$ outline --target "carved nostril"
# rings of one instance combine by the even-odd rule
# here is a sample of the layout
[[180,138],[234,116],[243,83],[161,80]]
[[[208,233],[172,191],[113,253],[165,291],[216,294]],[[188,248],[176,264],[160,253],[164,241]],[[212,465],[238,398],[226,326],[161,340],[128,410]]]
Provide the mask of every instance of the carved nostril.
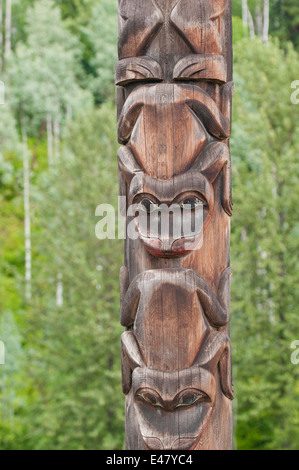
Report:
[[162,443],[160,439],[154,437],[148,438],[150,437],[143,437],[147,447],[148,447],[148,450],[164,450],[163,444]]
[[193,449],[195,446],[197,439],[198,438],[190,438],[192,439],[184,438],[178,438],[172,443],[171,450],[193,450]]

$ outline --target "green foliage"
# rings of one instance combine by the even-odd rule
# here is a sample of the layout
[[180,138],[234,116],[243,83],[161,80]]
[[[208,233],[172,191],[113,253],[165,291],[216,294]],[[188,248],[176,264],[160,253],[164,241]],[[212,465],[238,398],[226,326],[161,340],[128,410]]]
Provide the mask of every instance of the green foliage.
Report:
[[236,64],[235,69],[236,91],[234,105],[234,127],[232,145],[235,206],[232,236],[232,263],[234,270],[232,309],[232,339],[234,347],[234,358],[236,393],[238,404],[237,442],[240,449],[296,449],[298,445],[296,426],[299,418],[296,402],[298,398],[299,371],[290,361],[290,345],[299,335],[297,318],[298,292],[294,288],[298,281],[299,268],[296,254],[298,247],[299,210],[297,202],[298,174],[297,158],[299,147],[299,108],[290,103],[290,84],[292,77],[299,76],[299,63],[297,55],[290,46],[287,56],[274,43],[266,47],[258,40],[240,43],[235,49]]
[[27,130],[35,133],[45,118],[49,114],[59,122],[63,122],[69,107],[73,112],[91,103],[91,98],[88,92],[84,91],[78,86],[76,77],[79,72],[77,60],[79,52],[78,42],[65,27],[61,19],[60,10],[54,4],[52,0],[41,0],[27,11],[25,28],[27,43],[18,43],[15,51],[8,64],[8,74],[11,82],[10,101],[15,110],[16,116],[24,122]]
[[91,46],[92,53],[90,60],[90,65],[96,76],[90,78],[89,83],[89,87],[93,93],[98,104],[104,100],[109,99],[113,99],[115,95],[114,78],[114,70],[117,57],[117,0],[102,0],[95,4],[92,10],[92,14],[89,22],[86,28],[82,29],[88,42]]
[[233,45],[237,44],[240,41],[246,37],[248,37],[248,32],[244,27],[243,22],[241,18],[237,16],[233,16]]
[[280,38],[283,42],[288,41],[292,41],[298,50],[299,44],[299,5],[297,0],[273,0],[271,3],[271,29],[273,33]]
[[[37,331],[39,337],[37,346],[31,353],[28,371],[40,391],[31,425],[38,433],[30,444],[36,449],[90,449],[121,448],[123,444],[123,416],[124,402],[121,391],[120,362],[120,343],[118,271],[122,263],[121,241],[98,241],[95,236],[95,209],[99,203],[111,203],[117,208],[118,183],[115,177],[117,147],[116,138],[116,109],[107,103],[97,111],[92,110],[80,116],[70,127],[65,142],[64,160],[58,163],[53,171],[42,177],[35,189],[35,223],[40,229],[34,237],[35,255],[33,303],[29,313],[28,342],[36,343]],[[63,287],[63,306],[59,307],[56,301],[57,287],[60,282]]]

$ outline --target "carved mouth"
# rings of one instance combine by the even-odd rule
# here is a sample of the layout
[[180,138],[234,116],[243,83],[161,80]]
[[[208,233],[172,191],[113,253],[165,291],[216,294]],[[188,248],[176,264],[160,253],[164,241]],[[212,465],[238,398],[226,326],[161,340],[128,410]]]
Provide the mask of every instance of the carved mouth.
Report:
[[196,235],[196,236],[188,238],[182,238],[178,240],[173,241],[169,240],[163,243],[160,239],[152,238],[140,237],[145,246],[146,250],[153,256],[161,258],[178,258],[183,257],[191,253],[191,252],[199,249],[199,245],[201,238],[201,234]]

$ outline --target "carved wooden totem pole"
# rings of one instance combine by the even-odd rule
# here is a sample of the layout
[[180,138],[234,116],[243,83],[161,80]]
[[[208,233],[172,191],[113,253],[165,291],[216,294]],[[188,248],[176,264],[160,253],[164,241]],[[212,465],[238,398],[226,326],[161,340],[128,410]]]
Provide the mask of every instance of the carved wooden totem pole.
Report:
[[[212,450],[232,448],[232,408],[233,390],[231,374],[231,354],[229,330],[231,270],[229,266],[230,218],[232,211],[230,150],[232,79],[231,0],[119,0],[119,61],[116,67],[116,82],[118,93],[118,136],[121,146],[118,154],[120,193],[129,209],[126,218],[126,228],[136,236],[128,236],[125,243],[125,264],[121,271],[121,323],[126,329],[122,336],[122,358],[123,390],[126,396],[126,449],[131,450]],[[191,221],[191,230],[182,230],[186,218]],[[163,222],[166,213],[168,208],[168,224]],[[195,223],[199,213],[202,224]]]

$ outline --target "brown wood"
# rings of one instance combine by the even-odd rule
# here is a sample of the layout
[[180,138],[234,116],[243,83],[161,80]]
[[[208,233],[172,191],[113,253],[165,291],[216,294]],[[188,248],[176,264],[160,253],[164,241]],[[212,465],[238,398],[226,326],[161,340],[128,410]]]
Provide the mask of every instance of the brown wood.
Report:
[[[232,448],[232,408],[233,390],[231,372],[231,351],[229,335],[231,269],[229,265],[230,219],[232,213],[230,139],[231,125],[232,71],[231,0],[119,0],[119,61],[116,67],[115,81],[118,88],[118,136],[121,146],[118,154],[120,195],[126,198],[128,210],[126,226],[129,235],[125,242],[125,263],[121,270],[121,323],[126,329],[122,336],[122,358],[123,390],[126,396],[126,449],[131,450],[212,450]],[[192,229],[185,231],[186,213],[190,218]],[[203,224],[197,225],[200,216]]]

